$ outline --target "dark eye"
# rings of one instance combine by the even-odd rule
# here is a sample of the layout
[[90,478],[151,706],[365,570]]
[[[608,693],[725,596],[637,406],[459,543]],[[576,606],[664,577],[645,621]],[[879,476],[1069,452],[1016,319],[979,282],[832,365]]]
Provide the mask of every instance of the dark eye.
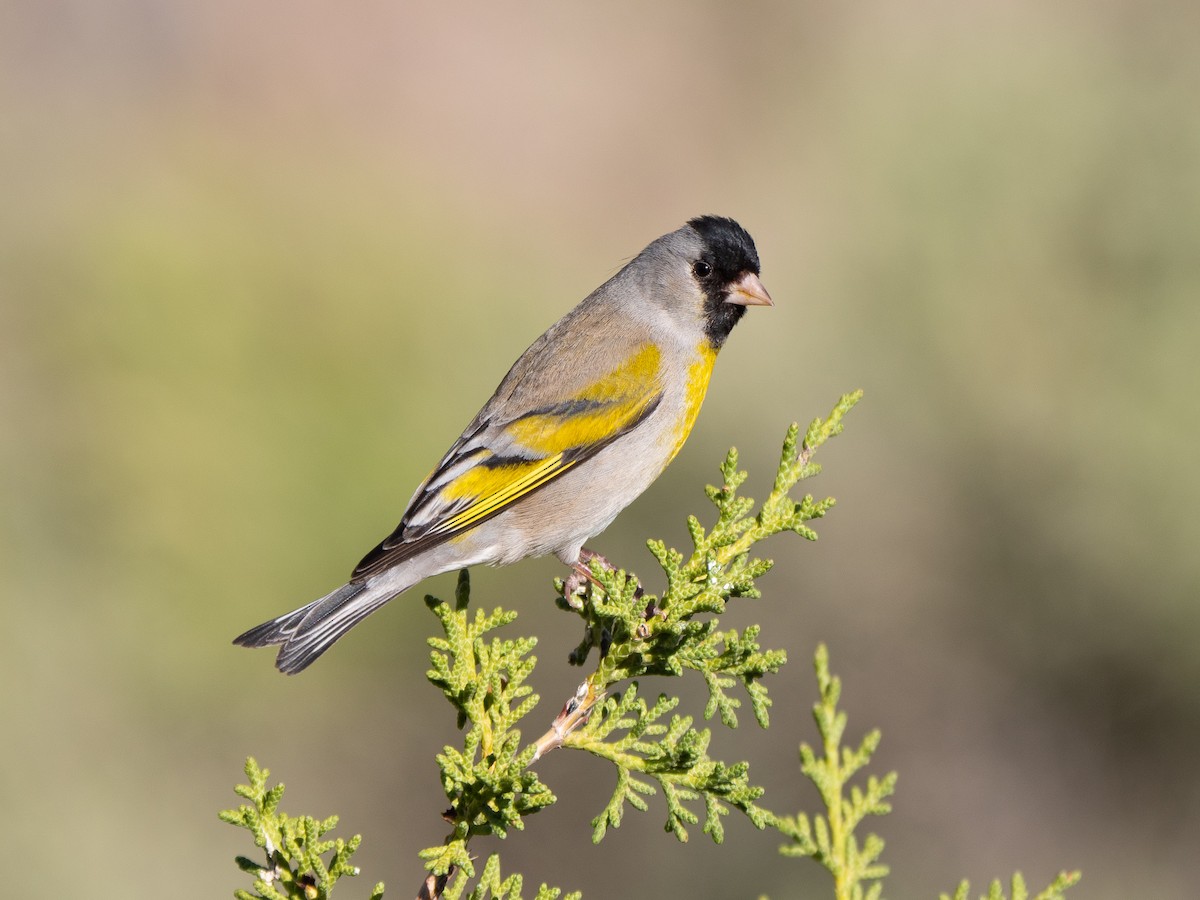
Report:
[[702,260],[700,260],[694,263],[693,268],[694,274],[701,279],[708,277],[712,271],[711,265]]

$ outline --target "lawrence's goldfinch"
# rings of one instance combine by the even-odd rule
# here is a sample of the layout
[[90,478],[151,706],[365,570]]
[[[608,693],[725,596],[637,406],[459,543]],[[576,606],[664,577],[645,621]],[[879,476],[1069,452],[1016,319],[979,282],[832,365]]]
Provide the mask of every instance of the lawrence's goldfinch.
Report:
[[360,620],[397,595],[431,575],[480,564],[501,565],[551,552],[579,572],[593,555],[582,544],[600,532],[659,476],[689,435],[701,407],[716,355],[748,305],[773,305],[759,278],[759,259],[752,237],[732,219],[703,215],[652,242],[639,255],[549,329],[518,358],[493,395],[414,494],[396,530],[363,558],[345,585],[303,607],[244,632],[234,642],[251,648],[280,643],[276,666],[287,674],[303,670]]

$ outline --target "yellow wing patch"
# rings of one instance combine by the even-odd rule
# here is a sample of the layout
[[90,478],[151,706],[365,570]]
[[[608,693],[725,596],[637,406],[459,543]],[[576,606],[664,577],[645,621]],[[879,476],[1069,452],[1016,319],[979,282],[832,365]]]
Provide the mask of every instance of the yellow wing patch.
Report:
[[564,461],[563,453],[545,459],[507,463],[492,467],[480,465],[463,474],[445,487],[440,495],[448,501],[477,498],[474,502],[435,527],[434,532],[457,531],[493,513],[560,474],[575,462]]
[[658,396],[661,353],[654,344],[645,344],[620,366],[566,399],[564,407],[569,408],[573,402],[579,407],[578,411],[545,413],[525,416],[511,423],[504,431],[518,443],[532,453],[559,454],[589,447],[606,441],[623,431],[643,414]]
[[528,416],[511,424],[505,430],[518,444],[534,453],[551,453],[559,455],[576,448],[583,448],[600,443],[620,432],[645,408],[648,398],[636,398],[628,402],[607,405],[592,411],[563,416],[552,414]]
[[648,393],[657,380],[661,361],[661,352],[657,346],[646,342],[623,364],[576,394],[576,399],[606,402],[617,400],[633,395],[643,395]]

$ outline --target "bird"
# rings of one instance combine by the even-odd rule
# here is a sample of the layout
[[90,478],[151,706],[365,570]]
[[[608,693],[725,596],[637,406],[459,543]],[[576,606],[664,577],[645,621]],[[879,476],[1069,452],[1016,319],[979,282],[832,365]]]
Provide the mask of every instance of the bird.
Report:
[[505,565],[551,553],[572,569],[568,592],[592,576],[587,564],[599,555],[583,547],[652,484],[681,449],[698,416],[718,352],[749,306],[774,306],[760,278],[760,258],[750,234],[732,218],[703,214],[655,240],[533,342],[515,362],[486,403],[414,493],[396,529],[362,558],[346,584],[298,609],[254,627],[233,640],[250,649],[280,644],[275,667],[289,675],[307,668],[351,628],[382,605],[430,576],[478,565]]

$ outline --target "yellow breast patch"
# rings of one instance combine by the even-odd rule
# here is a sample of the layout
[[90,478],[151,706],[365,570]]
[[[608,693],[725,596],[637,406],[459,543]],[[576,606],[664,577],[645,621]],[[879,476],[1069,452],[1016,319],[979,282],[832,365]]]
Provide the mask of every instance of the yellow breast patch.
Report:
[[707,341],[700,344],[698,357],[688,368],[684,410],[677,425],[674,436],[674,443],[664,464],[664,468],[677,454],[682,447],[694,426],[704,399],[716,358],[716,351]]

